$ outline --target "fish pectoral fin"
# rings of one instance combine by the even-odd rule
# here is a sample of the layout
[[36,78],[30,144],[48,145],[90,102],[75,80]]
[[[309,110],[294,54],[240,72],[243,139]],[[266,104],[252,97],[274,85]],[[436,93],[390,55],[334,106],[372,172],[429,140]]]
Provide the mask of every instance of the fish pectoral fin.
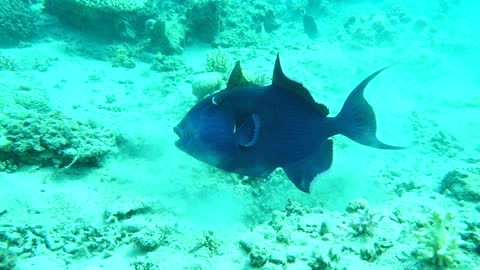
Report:
[[332,163],[333,155],[333,144],[332,140],[326,140],[312,154],[302,159],[287,165],[283,167],[283,169],[290,180],[294,183],[297,188],[306,193],[310,193],[310,189],[311,183],[317,175],[329,169]]
[[243,147],[252,147],[257,143],[259,136],[261,128],[261,121],[259,115],[253,114],[248,117],[244,121],[239,128],[237,128],[234,135],[236,140],[237,144]]

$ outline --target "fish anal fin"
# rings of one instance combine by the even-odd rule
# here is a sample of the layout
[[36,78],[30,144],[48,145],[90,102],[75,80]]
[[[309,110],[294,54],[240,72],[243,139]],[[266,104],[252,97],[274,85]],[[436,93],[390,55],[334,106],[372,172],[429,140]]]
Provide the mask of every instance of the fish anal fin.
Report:
[[332,163],[333,155],[333,144],[332,140],[325,140],[313,153],[306,157],[302,159],[287,165],[283,167],[283,169],[290,180],[294,183],[297,188],[306,193],[310,193],[310,187],[312,182],[317,175],[329,169]]
[[273,73],[272,86],[285,91],[288,91],[304,99],[308,104],[312,105],[315,109],[317,111],[324,116],[327,116],[329,112],[328,108],[325,105],[317,103],[315,101],[308,90],[302,84],[290,79],[286,77],[282,70],[280,61],[279,54],[277,54]]

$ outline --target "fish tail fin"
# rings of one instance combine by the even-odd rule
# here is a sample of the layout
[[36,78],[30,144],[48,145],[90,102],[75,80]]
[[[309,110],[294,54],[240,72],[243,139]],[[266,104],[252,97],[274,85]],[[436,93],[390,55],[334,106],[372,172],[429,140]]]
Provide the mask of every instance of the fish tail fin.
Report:
[[368,146],[380,149],[402,149],[406,147],[389,145],[382,142],[377,138],[376,133],[377,130],[375,114],[371,105],[367,101],[364,96],[364,90],[365,88],[371,80],[388,67],[388,66],[375,72],[363,80],[350,94],[347,98],[340,112],[336,117],[338,132],[343,135],[358,143]]

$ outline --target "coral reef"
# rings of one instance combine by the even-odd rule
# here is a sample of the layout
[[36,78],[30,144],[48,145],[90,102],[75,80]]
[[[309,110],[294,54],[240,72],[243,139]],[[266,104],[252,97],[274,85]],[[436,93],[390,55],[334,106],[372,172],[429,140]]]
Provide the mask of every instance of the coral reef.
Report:
[[186,13],[187,23],[187,36],[191,38],[206,42],[212,42],[217,34],[220,30],[221,23],[220,20],[224,2],[221,0],[205,0],[201,1],[195,1],[193,5],[188,9]]
[[446,194],[460,200],[475,202],[480,202],[480,168],[473,167],[471,168],[461,169],[457,169],[449,172],[444,176],[442,180],[439,189],[439,193]]
[[15,71],[19,69],[19,66],[17,62],[14,58],[7,56],[0,55],[0,71],[4,70],[11,71]]
[[205,73],[195,75],[192,80],[192,94],[196,96],[199,100],[206,96],[220,89],[224,83],[223,79],[221,74],[217,72],[211,72]]
[[[182,53],[187,33],[187,22],[185,16],[185,10],[192,4],[184,3],[175,3],[174,1],[118,0],[99,1],[95,0],[45,0],[46,11],[55,16],[63,23],[94,35],[107,41],[118,40],[136,45],[140,51],[145,51],[149,53],[171,55]],[[205,33],[205,29],[195,29],[196,33]],[[204,18],[212,14],[206,14]],[[193,16],[199,15],[195,12]]]
[[298,202],[295,201],[290,198],[289,197],[287,204],[285,208],[286,215],[289,216],[293,216],[297,215],[302,216],[309,212],[309,210],[307,207],[303,206]]
[[250,265],[254,267],[262,267],[269,260],[270,256],[268,251],[267,248],[259,245],[254,245],[251,250],[249,254],[250,261]]
[[340,259],[340,256],[337,251],[332,248],[331,247],[326,255],[327,256],[322,255],[321,249],[317,248],[312,252],[308,266],[313,270],[324,270],[337,269],[336,265]]
[[330,1],[328,0],[307,0],[306,8],[307,14],[314,16],[318,16],[323,14],[327,12],[329,8],[330,4]]
[[205,60],[206,67],[206,71],[209,72],[217,72],[224,75],[229,73],[230,69],[228,65],[228,60],[229,62],[228,56],[223,50],[217,49],[216,50],[212,50],[208,52],[207,52]]
[[92,8],[106,11],[115,12],[126,12],[137,11],[145,7],[146,0],[105,0],[101,1],[95,0],[71,0],[78,4],[78,5]]
[[5,136],[11,143],[0,151],[0,158],[3,160],[12,160],[19,164],[36,164],[44,166],[55,166],[57,167],[66,166],[73,163],[80,163],[97,165],[103,156],[115,149],[115,139],[112,132],[93,122],[84,122],[74,120],[62,115],[58,112],[53,112],[43,115],[33,112],[26,113],[25,118],[15,118],[14,113],[6,112],[0,121],[0,125],[5,131]]
[[21,226],[9,225],[0,225],[0,241],[6,243],[10,248],[14,249],[17,255],[22,258],[35,256],[43,253],[47,250],[62,254],[68,257],[79,258],[87,258],[98,255],[105,257],[111,256],[113,250],[122,245],[130,243],[130,238],[125,230],[109,226],[99,228],[91,225],[78,223],[52,228],[48,228],[41,225],[25,225]]
[[[91,225],[88,220],[78,219],[73,222],[64,222],[55,226],[49,226],[29,224],[24,225],[8,224],[0,224],[0,252],[3,244],[15,253],[18,257],[23,259],[51,253],[66,260],[81,258],[101,257],[105,258],[112,256],[117,248],[133,244],[142,251],[149,252],[160,246],[168,245],[173,234],[179,232],[175,226],[145,224],[145,218],[135,218],[137,214],[125,209],[140,209],[133,200],[128,202],[122,202],[106,211],[111,216],[116,216],[116,220],[122,220],[116,223],[108,223],[104,225]],[[2,257],[0,253],[0,265]]]
[[411,19],[400,7],[396,9],[390,9],[386,11],[377,11],[367,15],[353,15],[348,18],[344,24],[345,33],[342,33],[338,36],[342,39],[348,39],[362,45],[394,44],[399,39],[408,31],[404,30]]
[[265,86],[270,84],[271,82],[271,77],[268,77],[270,76],[263,73],[259,74],[258,73],[253,76],[253,78],[246,73],[245,75],[244,73],[245,78],[254,85],[259,86]]
[[44,166],[67,167],[79,163],[97,165],[105,155],[116,149],[115,137],[112,131],[95,121],[81,121],[70,118],[51,108],[43,92],[32,89],[28,91],[18,91],[8,92],[0,101],[0,131],[1,137],[0,160],[18,166],[22,164],[34,164]]
[[442,131],[438,131],[432,136],[429,142],[429,146],[433,149],[432,150],[442,156],[445,156],[449,158],[454,158],[458,156],[462,152],[466,149],[464,147],[457,138],[450,134],[446,132]]
[[183,57],[179,56],[165,56],[167,55],[158,54],[153,60],[151,67],[151,69],[160,72],[181,71],[188,71],[189,68],[187,66]]
[[448,213],[443,217],[438,211],[433,211],[431,214],[429,223],[419,230],[414,232],[414,236],[418,239],[418,247],[416,253],[418,258],[421,260],[437,266],[443,267],[452,266],[455,262],[459,253],[458,244],[459,239],[457,233],[456,228],[453,221],[455,217],[453,213]]
[[389,45],[394,45],[398,43],[414,41],[418,43],[429,44],[434,41],[438,31],[436,27],[441,27],[439,23],[435,26],[423,17],[416,18],[406,11],[408,9],[396,4],[394,4],[382,10],[373,11],[369,14],[359,14],[350,16],[343,25],[343,31],[339,32],[337,36],[341,41],[347,41],[347,44],[356,49],[368,46]]
[[297,19],[304,15],[307,10],[306,9],[309,0],[286,0],[285,2],[284,0],[285,8],[288,12],[287,14],[290,18],[294,18]]
[[460,232],[462,240],[464,240],[464,246],[468,247],[471,250],[475,252],[480,255],[480,222],[467,222],[467,229],[464,231]]
[[137,20],[143,20],[138,14],[144,9],[146,0],[110,0],[106,1],[86,0],[46,0],[44,5],[47,12],[58,17],[60,21],[84,31],[96,33],[101,37],[108,38],[132,39],[136,36],[135,25],[138,24]]
[[221,255],[220,246],[221,246],[221,242],[215,235],[213,231],[209,230],[210,231],[205,231],[202,236],[197,243],[197,244],[188,252],[193,253],[199,250],[204,247],[207,249],[210,255]]
[[[224,8],[225,12],[229,16],[221,16],[221,31],[217,33],[213,42],[214,46],[225,48],[234,47],[249,47],[261,45],[268,43],[272,33],[280,26],[280,22],[276,16],[277,11],[268,3],[264,1],[260,1],[248,0],[249,1],[236,2],[228,1]],[[242,10],[242,12],[236,12],[236,10]]]
[[254,9],[254,13],[252,15],[252,19],[255,23],[256,27],[254,28],[257,33],[263,32],[270,33],[274,31],[280,27],[281,23],[276,17],[276,11],[271,5],[264,1],[256,1],[253,5]]
[[273,264],[275,265],[279,265],[285,268],[287,264],[288,260],[289,259],[285,256],[285,252],[281,249],[276,249],[276,248],[272,250],[271,250],[269,259],[268,261]]
[[345,22],[344,26],[345,30],[351,37],[353,39],[362,43],[372,44],[379,43],[384,43],[389,41],[393,41],[396,37],[397,32],[395,28],[390,24],[385,14],[379,13],[368,16],[357,16],[353,15]]
[[276,240],[280,243],[287,245],[291,243],[291,235],[292,233],[290,229],[288,229],[284,228],[286,229],[281,229],[277,231],[276,236]]
[[258,46],[264,44],[268,42],[268,36],[261,34],[256,33],[255,31],[247,27],[244,27],[248,29],[232,28],[225,31],[220,32],[217,36],[213,43],[214,46],[227,48],[236,47],[253,47]]
[[374,249],[368,247],[364,247],[360,249],[360,258],[365,261],[370,262],[374,262],[378,257],[378,255]]
[[283,227],[283,222],[285,221],[287,214],[281,211],[276,210],[272,212],[272,217],[270,223],[269,223],[272,227],[273,228],[278,231],[279,230]]
[[0,247],[0,270],[14,270],[16,266],[16,261],[17,259],[15,254],[7,249]]
[[360,198],[358,199],[349,201],[347,205],[346,210],[349,213],[354,213],[358,211],[359,210],[364,210],[370,207],[369,206],[367,199]]
[[36,29],[35,23],[38,19],[38,14],[29,7],[26,1],[18,0],[0,0],[0,46],[9,46],[18,44],[19,42],[28,40],[34,36]]
[[393,246],[393,242],[384,238],[380,238],[374,242],[373,247],[364,247],[360,248],[359,254],[361,259],[368,262],[373,262],[379,258],[385,251]]
[[[373,213],[365,199],[359,199],[351,201],[348,208],[351,213],[337,211],[333,212],[325,211],[321,208],[306,207],[290,199],[285,210],[272,212],[271,220],[257,226],[240,238],[239,244],[242,250],[248,254],[247,261],[252,267],[257,267],[261,269],[315,269],[366,269],[373,267],[372,262],[380,268],[388,268],[391,259],[395,256],[404,256],[407,261],[409,256],[400,245],[411,244],[411,238],[408,233],[404,233],[407,224],[402,225],[389,219],[383,219],[379,214]],[[374,230],[380,237],[352,237],[352,234],[356,236],[372,236]],[[474,235],[465,235],[466,238],[475,239]],[[381,226],[377,227],[381,220]]]
[[118,47],[110,56],[110,60],[112,64],[112,67],[122,67],[130,69],[137,67],[135,63],[132,59],[132,52],[128,50],[129,49],[122,47]]
[[379,215],[381,214],[371,212],[370,208],[366,208],[364,209],[359,209],[354,213],[351,222],[350,220],[349,226],[353,231],[355,236],[365,235],[368,236],[373,236],[373,232],[375,228],[383,218],[385,216]]
[[152,19],[148,19],[145,24],[146,30],[146,34],[149,39],[149,41],[146,45],[147,50],[152,51],[159,51],[163,54],[167,55],[180,54],[183,50],[183,46],[185,42],[185,26],[177,20],[171,19],[173,20]]
[[173,228],[166,226],[150,226],[143,229],[134,236],[132,240],[139,249],[145,252],[149,252],[154,250],[160,246],[164,246],[170,244],[169,238],[173,231]]
[[158,266],[152,262],[150,261],[146,261],[142,259],[140,259],[130,263],[130,266],[133,267],[134,270],[159,270]]
[[[293,264],[297,267],[304,263],[303,269],[309,265],[311,269],[343,269],[338,267],[339,252],[332,250],[329,255],[323,256],[329,251],[324,246],[331,246],[334,242],[334,230],[331,225],[323,225],[323,235],[318,215],[322,215],[323,210],[319,208],[309,208],[291,199],[289,199],[285,210],[281,211],[277,210],[272,213],[272,217],[270,221],[265,222],[263,226],[258,226],[250,233],[241,238],[239,242],[240,246],[248,255],[247,261],[252,267],[264,269],[291,269],[289,264]],[[311,249],[310,241],[323,241],[325,245],[321,244],[322,249],[318,248]],[[327,224],[324,220],[323,224]]]

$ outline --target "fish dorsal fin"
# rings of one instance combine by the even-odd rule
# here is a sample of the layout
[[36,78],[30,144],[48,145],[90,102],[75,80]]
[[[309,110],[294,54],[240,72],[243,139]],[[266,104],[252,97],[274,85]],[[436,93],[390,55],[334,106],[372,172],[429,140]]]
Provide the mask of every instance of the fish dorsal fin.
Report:
[[259,136],[261,128],[261,123],[260,118],[257,114],[252,114],[246,118],[239,128],[235,130],[235,134],[234,134],[237,144],[243,147],[248,148],[253,146],[257,143]]
[[227,85],[227,90],[228,88],[241,87],[248,86],[252,86],[252,85],[244,76],[241,68],[240,61],[237,61],[230,75]]
[[297,82],[286,77],[281,67],[280,61],[279,54],[277,54],[273,74],[272,86],[284,90],[288,91],[303,98],[306,102],[314,106],[315,110],[322,114],[323,116],[327,116],[329,114],[329,110],[325,105],[317,103],[315,101],[308,90],[300,83]]

